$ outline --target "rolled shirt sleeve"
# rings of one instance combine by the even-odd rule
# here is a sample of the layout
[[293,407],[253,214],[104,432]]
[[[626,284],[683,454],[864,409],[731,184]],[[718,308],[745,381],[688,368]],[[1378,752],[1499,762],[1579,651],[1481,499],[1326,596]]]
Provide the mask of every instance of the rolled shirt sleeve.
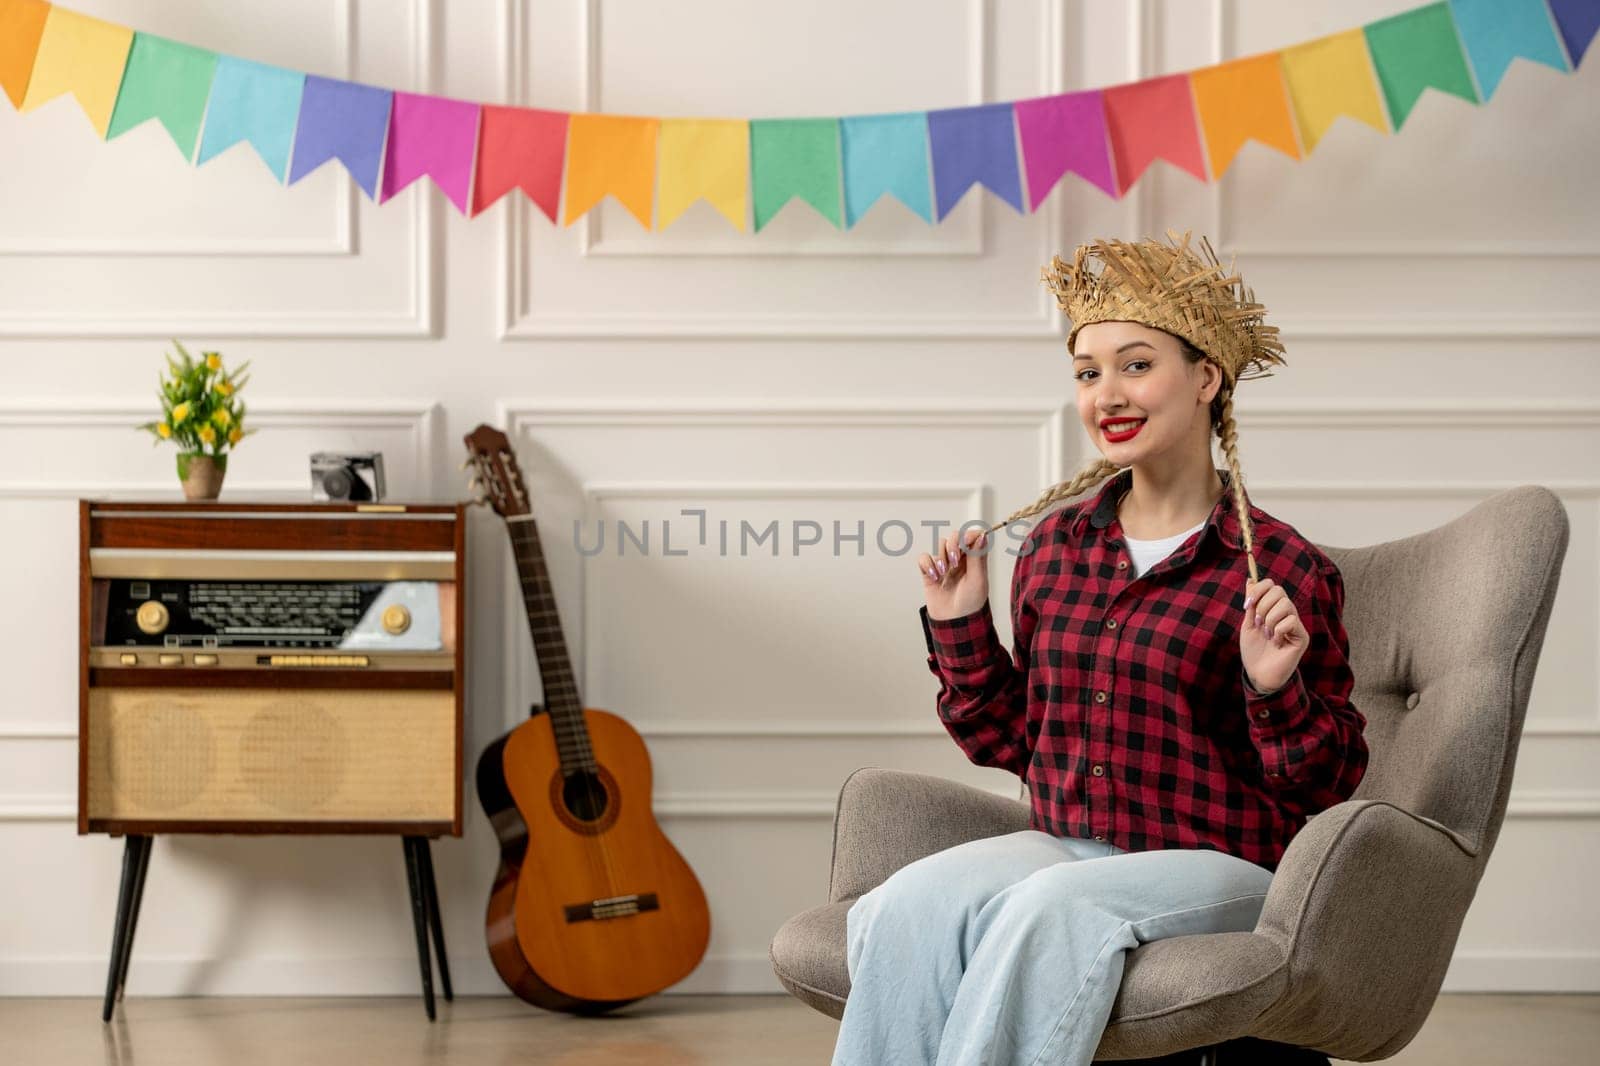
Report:
[[1342,622],[1344,587],[1338,568],[1330,564],[1319,568],[1303,603],[1297,596],[1295,606],[1309,635],[1309,645],[1296,670],[1279,690],[1265,694],[1255,688],[1241,664],[1241,675],[1250,734],[1260,756],[1267,786],[1278,793],[1280,801],[1310,815],[1350,798],[1364,775],[1369,753],[1363,734],[1367,720],[1349,700],[1355,682],[1348,658],[1348,638]]
[[[1031,610],[1019,608],[1013,615],[1014,654],[1008,654],[999,639],[987,600],[977,611],[954,619],[932,619],[924,605],[920,612],[928,650],[927,665],[940,684],[936,711],[951,736],[974,764],[1006,769],[1025,778],[1033,750],[1027,733],[1028,651],[1036,617]],[[1013,602],[1017,604],[1027,556],[1020,558],[1013,574]]]

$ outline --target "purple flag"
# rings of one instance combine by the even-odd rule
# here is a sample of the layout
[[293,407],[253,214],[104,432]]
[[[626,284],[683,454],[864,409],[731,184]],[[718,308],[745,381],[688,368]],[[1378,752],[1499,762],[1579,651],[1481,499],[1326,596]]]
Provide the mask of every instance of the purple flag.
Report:
[[1574,69],[1579,66],[1600,25],[1600,0],[1549,0],[1549,7],[1564,40]]
[[1030,210],[1035,210],[1060,179],[1069,171],[1076,173],[1099,187],[1113,198],[1117,197],[1101,91],[1094,90],[1016,101],[1015,107],[1029,194]]
[[307,75],[301,102],[289,183],[293,183],[331,159],[340,160],[370,199],[376,195],[379,170],[393,93],[389,91],[361,84]]
[[928,123],[938,220],[942,220],[973,184],[980,183],[1022,213],[1022,200],[1011,102],[928,112]]
[[423,175],[429,175],[463,215],[467,212],[480,109],[478,103],[398,92],[394,95],[380,201],[385,202]]

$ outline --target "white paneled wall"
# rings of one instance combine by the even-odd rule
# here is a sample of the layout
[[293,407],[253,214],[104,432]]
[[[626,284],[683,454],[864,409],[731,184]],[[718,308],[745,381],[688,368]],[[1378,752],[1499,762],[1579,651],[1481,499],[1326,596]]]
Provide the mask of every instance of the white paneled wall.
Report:
[[[760,235],[739,234],[702,203],[663,233],[645,232],[611,200],[568,229],[509,199],[469,221],[424,183],[377,207],[334,164],[284,190],[243,145],[195,170],[154,122],[102,144],[70,99],[26,115],[0,114],[0,545],[7,610],[0,613],[0,855],[0,994],[96,994],[102,989],[121,857],[118,842],[76,835],[75,498],[88,493],[178,493],[172,453],[129,428],[148,417],[167,336],[255,360],[247,398],[260,430],[232,459],[223,498],[304,491],[307,454],[320,448],[382,448],[395,499],[455,498],[463,434],[487,420],[511,433],[527,475],[585,701],[630,719],[655,759],[655,812],[708,888],[714,933],[705,963],[678,991],[776,991],[766,944],[783,919],[825,899],[834,797],[848,772],[866,764],[920,769],[1015,795],[1014,779],[967,764],[934,717],[935,682],[925,669],[914,559],[878,549],[879,526],[1003,516],[1088,459],[1057,315],[1038,280],[1040,265],[1084,239],[1193,228],[1230,253],[1286,335],[1289,365],[1239,391],[1240,452],[1256,501],[1325,546],[1370,544],[1430,528],[1517,483],[1548,484],[1568,505],[1573,535],[1537,681],[1507,822],[1445,983],[1452,990],[1600,990],[1600,933],[1586,900],[1600,868],[1600,656],[1600,315],[1600,215],[1592,201],[1600,75],[1594,61],[1570,75],[1518,60],[1486,106],[1429,92],[1397,137],[1342,119],[1303,163],[1251,144],[1215,185],[1159,164],[1120,202],[1071,176],[1033,216],[973,193],[938,227],[885,200],[846,235],[795,203]],[[725,0],[287,0],[267,6],[172,0],[73,0],[75,9],[240,56],[401,89],[565,109],[674,116],[807,116],[957,106],[1130,81],[1310,39],[1414,6],[1411,0],[1087,4],[1058,0],[824,0],[793,6]],[[411,992],[417,981],[400,846],[388,839],[187,838],[157,841],[129,985],[135,994]],[[471,529],[469,760],[540,694],[501,522],[480,509]],[[434,846],[457,987],[497,993],[481,930],[496,844],[470,793],[466,837]],[[575,522],[652,528],[651,552],[581,554],[572,533]],[[737,531],[776,521],[781,543],[740,552]],[[991,574],[1003,636],[1009,556]],[[795,551],[794,523],[817,523],[824,542]],[[832,553],[832,524],[868,537]]]

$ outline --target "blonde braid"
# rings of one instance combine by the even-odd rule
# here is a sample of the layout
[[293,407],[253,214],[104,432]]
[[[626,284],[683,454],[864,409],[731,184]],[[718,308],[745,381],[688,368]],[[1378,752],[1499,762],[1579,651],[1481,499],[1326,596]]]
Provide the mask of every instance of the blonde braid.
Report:
[[1048,489],[1033,503],[1015,512],[1000,522],[988,528],[987,532],[994,532],[1015,521],[1037,514],[1060,500],[1072,497],[1123,469],[1109,460],[1101,458],[1082,470],[1075,476]]
[[1233,416],[1233,397],[1231,388],[1225,388],[1222,397],[1221,412],[1217,427],[1225,459],[1231,472],[1231,480],[1236,510],[1241,527],[1251,582],[1259,581],[1253,547],[1253,529],[1249,514],[1249,504],[1244,485],[1237,453],[1237,428]]

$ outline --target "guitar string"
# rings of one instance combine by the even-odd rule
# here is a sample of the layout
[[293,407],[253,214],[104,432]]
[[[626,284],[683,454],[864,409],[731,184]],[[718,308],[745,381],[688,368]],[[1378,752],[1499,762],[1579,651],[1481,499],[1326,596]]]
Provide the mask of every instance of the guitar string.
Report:
[[[574,745],[578,749],[579,770],[584,776],[584,788],[591,812],[599,811],[595,788],[599,766],[589,739],[585,712],[576,687],[569,659],[565,669],[566,676],[561,678],[546,691],[547,702],[553,702],[552,693],[569,696]],[[603,899],[618,896],[620,885],[602,832],[593,836],[590,851],[591,875],[596,851],[600,862],[599,874],[606,887]],[[530,513],[527,520],[509,526],[512,538],[518,547],[533,547],[535,558],[543,558],[537,540],[537,528]],[[541,567],[530,567],[534,570],[533,579],[543,605],[554,607],[553,592]],[[556,714],[551,709],[552,733],[556,736],[558,759],[563,757],[561,740],[555,729]],[[528,575],[520,573],[522,554],[518,552],[519,576],[525,581]],[[522,535],[524,530],[531,530],[531,538]],[[565,803],[565,788],[561,797]]]

